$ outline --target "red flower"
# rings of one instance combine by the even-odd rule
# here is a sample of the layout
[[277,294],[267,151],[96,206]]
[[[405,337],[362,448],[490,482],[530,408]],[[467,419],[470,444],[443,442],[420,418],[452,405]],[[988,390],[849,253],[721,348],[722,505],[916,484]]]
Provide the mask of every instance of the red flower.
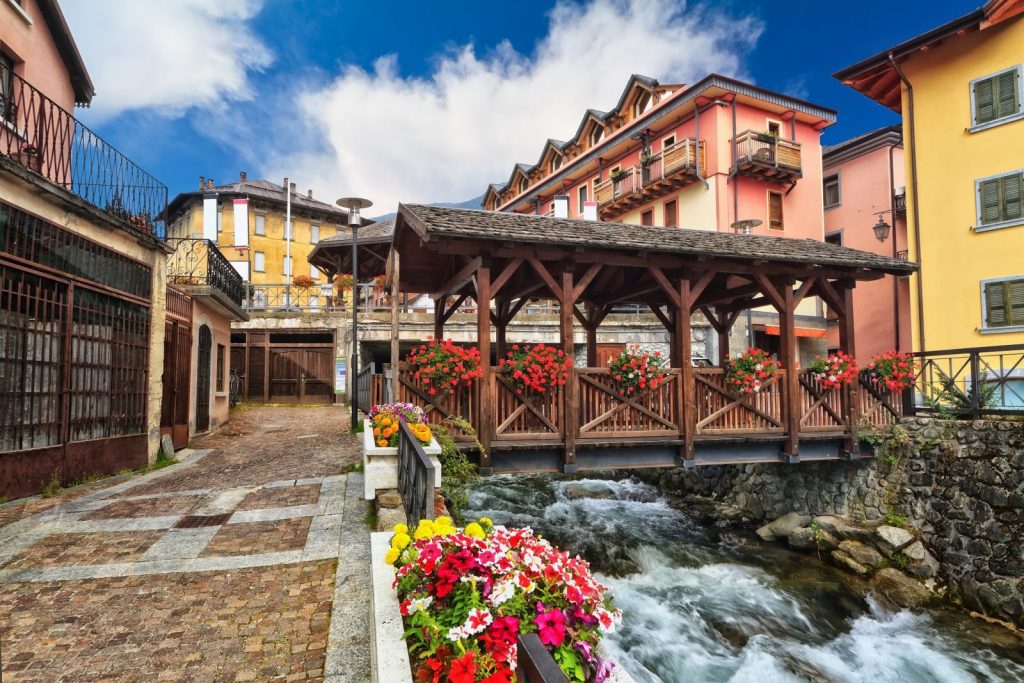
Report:
[[474,683],[475,680],[476,668],[473,657],[473,652],[467,652],[462,658],[454,660],[451,667],[448,680],[452,683]]
[[[563,612],[553,607],[550,611],[540,611],[534,621],[538,628],[538,635],[542,643],[554,647],[560,645],[564,639],[566,634],[565,621],[565,616]],[[542,609],[544,605],[539,605],[538,610]]]
[[481,683],[511,683],[512,679],[512,670],[505,668],[496,671],[485,679],[482,679]]

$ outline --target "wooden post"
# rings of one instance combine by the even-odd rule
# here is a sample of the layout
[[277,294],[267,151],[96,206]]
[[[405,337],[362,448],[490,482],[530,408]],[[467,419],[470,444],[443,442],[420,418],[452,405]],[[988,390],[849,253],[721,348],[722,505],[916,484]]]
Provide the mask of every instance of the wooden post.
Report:
[[491,317],[490,268],[489,263],[484,261],[477,270],[476,304],[477,303],[478,328],[477,332],[482,374],[478,381],[478,419],[477,432],[483,451],[480,456],[480,464],[481,474],[490,474],[492,469],[491,450],[491,436],[493,432],[493,422],[491,398],[489,390],[491,383],[491,354],[490,335]]
[[587,325],[585,326],[586,332],[586,366],[592,368],[597,367],[598,362],[597,355],[597,329],[599,325],[598,312],[597,307],[589,301],[586,305],[586,313]]
[[788,463],[799,463],[799,435],[801,416],[801,390],[799,382],[799,364],[798,341],[795,328],[795,315],[796,301],[794,295],[792,280],[786,279],[779,292],[782,304],[780,312],[780,354],[784,371],[784,422],[786,438],[784,442],[782,456]]
[[721,314],[716,309],[715,313],[717,318],[718,326],[717,332],[718,336],[718,366],[724,366],[730,355],[730,349],[729,336],[735,317],[728,313]]
[[674,325],[674,346],[678,349],[675,361],[681,369],[680,413],[683,443],[680,453],[682,464],[686,467],[694,467],[696,421],[696,377],[692,361],[692,330],[691,319],[693,300],[690,280],[685,276],[680,280],[678,288],[679,305],[675,312]]
[[[853,301],[853,289],[855,281],[841,282],[838,287],[844,306],[839,323],[839,342],[841,350],[852,357],[856,357],[856,348]],[[859,445],[853,440],[853,430],[859,409],[860,404],[860,392],[859,381],[856,380],[849,385],[844,393],[843,417],[846,422],[847,437],[844,441],[843,449],[847,457],[857,457],[859,453]]]
[[435,302],[434,309],[434,330],[433,339],[440,340],[444,338],[445,309],[447,300],[447,295],[439,297]]
[[507,356],[507,326],[509,322],[508,315],[510,301],[506,299],[496,304],[496,314],[495,316],[496,356],[499,361]]
[[400,385],[400,372],[399,315],[399,305],[400,261],[398,252],[394,248],[391,252],[392,258],[391,316],[392,314],[390,351],[392,380],[391,391],[391,401],[398,401]]
[[[575,446],[578,413],[577,382],[575,367],[573,367],[563,392],[564,402],[563,439],[564,447],[563,464],[562,468],[565,473],[575,472],[577,468]],[[573,309],[575,305],[572,264],[566,263],[562,269],[560,295],[560,332],[562,349],[569,358],[574,358],[574,318]]]

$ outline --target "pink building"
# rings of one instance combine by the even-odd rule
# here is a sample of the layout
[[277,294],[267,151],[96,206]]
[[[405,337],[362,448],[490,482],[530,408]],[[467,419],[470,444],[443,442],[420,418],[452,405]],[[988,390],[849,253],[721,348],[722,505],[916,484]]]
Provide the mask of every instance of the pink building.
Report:
[[[901,127],[897,124],[869,132],[824,149],[823,158],[824,177],[823,181],[825,241],[886,256],[906,258],[907,240],[904,176],[904,153]],[[888,275],[881,279],[860,283],[854,291],[858,359],[865,364],[873,355],[894,349],[909,350],[911,345],[909,280]],[[827,339],[830,350],[838,347],[838,328],[830,323]]]

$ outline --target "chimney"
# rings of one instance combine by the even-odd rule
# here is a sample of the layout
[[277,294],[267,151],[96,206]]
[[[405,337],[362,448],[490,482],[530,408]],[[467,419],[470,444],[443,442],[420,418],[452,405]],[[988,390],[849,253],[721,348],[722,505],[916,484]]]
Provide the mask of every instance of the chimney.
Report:
[[307,197],[308,195],[308,199],[312,200],[313,198],[313,191],[314,190],[310,189],[308,191]]
[[241,170],[239,176],[240,182],[246,182],[247,180],[247,172],[243,170],[242,172]]
[[214,180],[211,176],[211,178],[207,179],[207,189],[213,189],[214,185]]
[[285,191],[289,186],[289,181],[288,177],[285,177],[283,181],[282,187]]
[[204,176],[200,176],[199,179],[199,189],[204,191],[205,187],[206,180]]
[[568,195],[555,195],[553,199],[554,201],[554,217],[565,219],[569,218],[569,199]]
[[292,182],[289,185],[289,189],[294,195],[296,188],[296,183]]
[[598,220],[597,209],[599,204],[595,201],[585,201],[583,205],[583,211],[582,218],[585,220],[594,221]]

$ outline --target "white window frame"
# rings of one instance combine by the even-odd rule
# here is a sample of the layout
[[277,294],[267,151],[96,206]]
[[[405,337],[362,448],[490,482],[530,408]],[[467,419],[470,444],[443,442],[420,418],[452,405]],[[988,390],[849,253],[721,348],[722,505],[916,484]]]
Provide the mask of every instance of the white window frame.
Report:
[[590,190],[591,184],[589,183],[584,183],[577,187],[576,193],[578,202],[578,211],[579,215],[583,215],[584,203],[590,200]]
[[265,272],[265,253],[261,251],[255,251],[253,255],[254,256],[253,265],[253,272]]
[[985,291],[988,284],[1011,281],[1020,280],[1024,279],[1024,274],[980,280],[981,310],[981,324],[977,331],[982,334],[994,334],[1024,332],[1024,325],[987,327],[987,305]]
[[[970,111],[970,120],[971,124],[966,131],[973,133],[1015,121],[1024,119],[1024,65],[1018,64],[969,81]],[[1017,71],[1018,101],[1019,112],[979,124],[976,120],[975,91],[975,83],[1002,75],[1012,71]]]
[[[842,189],[841,172],[837,171],[833,173],[827,173],[823,178],[823,205],[826,210],[836,208],[842,206]],[[825,190],[825,186],[832,177],[835,178],[837,186],[837,202],[834,204],[825,204],[826,197]]]
[[318,244],[321,239],[320,232],[320,225],[318,224],[311,223],[310,228],[310,244]]
[[254,223],[254,235],[259,236],[266,236],[266,213],[256,213]]
[[666,151],[667,143],[665,142],[671,138],[672,142],[667,144],[674,146],[678,142],[676,133],[672,133],[663,137],[660,142],[662,154]]
[[995,223],[982,224],[982,204],[980,192],[981,184],[985,182],[1019,174],[1024,174],[1024,168],[1001,173],[986,177],[976,179],[974,183],[974,195],[976,207],[975,225],[972,230],[975,232],[985,232],[1024,225],[1024,210],[1021,217]]
[[294,264],[293,257],[292,257],[286,255],[282,257],[283,276],[287,281],[294,276],[293,268]]
[[321,274],[318,268],[314,265],[310,263],[310,277],[314,279],[320,279]]
[[784,134],[784,121],[769,118],[765,118],[765,133],[770,135],[770,124],[777,124],[779,129],[779,135],[777,139],[785,139]]

